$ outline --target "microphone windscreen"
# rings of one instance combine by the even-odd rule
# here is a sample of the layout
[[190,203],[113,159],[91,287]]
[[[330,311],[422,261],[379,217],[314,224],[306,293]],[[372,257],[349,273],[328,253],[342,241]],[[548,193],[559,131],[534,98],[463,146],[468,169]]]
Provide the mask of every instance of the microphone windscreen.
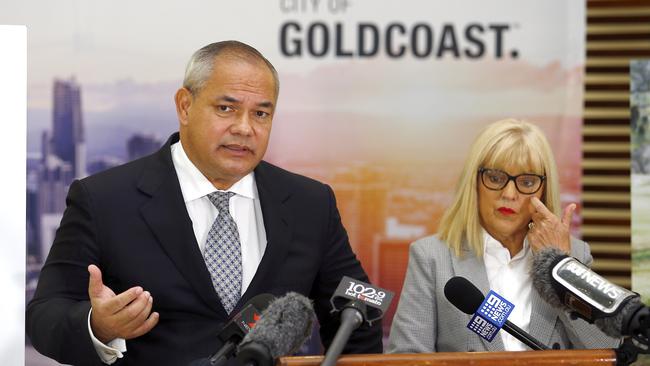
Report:
[[630,334],[623,334],[625,323],[634,313],[638,308],[643,306],[640,297],[634,297],[629,299],[615,315],[597,319],[594,320],[594,323],[598,328],[611,337],[619,338]]
[[304,296],[294,292],[290,292],[284,296],[274,300],[262,314],[261,319],[257,322],[255,326],[244,338],[239,346],[240,350],[250,343],[257,343],[266,346],[272,358],[275,359],[282,356],[290,355],[298,351],[302,345],[311,334],[312,327],[314,316],[313,306],[310,300]]
[[568,256],[557,248],[547,248],[540,251],[533,256],[533,263],[531,269],[531,274],[534,288],[536,289],[541,297],[552,306],[558,308],[562,308],[566,310],[571,310],[561,301],[553,284],[552,269],[562,260]]
[[267,293],[263,293],[255,296],[251,299],[249,301],[246,305],[251,304],[258,310],[260,311],[260,312],[265,310],[275,298],[273,295]]
[[218,336],[222,343],[231,342],[236,344],[240,342],[245,335],[249,332],[251,328],[256,322],[262,311],[266,309],[274,298],[271,294],[264,293],[257,295],[251,299],[244,305],[240,311],[232,313],[230,318],[219,333]]
[[481,291],[473,284],[464,277],[456,276],[449,279],[445,285],[444,290],[445,297],[456,307],[466,314],[474,314],[481,304],[485,297]]

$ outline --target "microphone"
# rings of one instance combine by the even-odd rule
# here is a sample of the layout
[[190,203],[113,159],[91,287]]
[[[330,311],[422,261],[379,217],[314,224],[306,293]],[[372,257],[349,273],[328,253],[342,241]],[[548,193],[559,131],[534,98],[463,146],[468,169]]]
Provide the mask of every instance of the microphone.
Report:
[[650,309],[641,303],[639,295],[610,282],[596,273],[576,259],[554,248],[547,248],[534,255],[532,268],[533,286],[546,301],[553,306],[572,312],[587,321],[594,324],[607,335],[617,338],[625,336],[632,336],[648,345],[648,328],[650,324]]
[[332,312],[341,312],[340,319],[340,325],[334,338],[320,366],[334,366],[345,345],[353,331],[360,327],[363,322],[367,321],[370,326],[373,322],[381,318],[389,306],[394,295],[392,292],[383,289],[355,279],[350,277],[344,276],[335,291],[330,301],[333,309]]
[[310,335],[314,317],[313,307],[311,301],[303,295],[293,292],[289,292],[284,296],[273,301],[264,312],[254,328],[246,335],[238,347],[237,360],[240,364],[248,366],[273,366],[277,358],[297,352]]
[[271,294],[264,294],[260,294],[254,297],[245,305],[241,311],[232,317],[230,321],[225,325],[217,336],[222,344],[221,348],[213,355],[208,360],[210,366],[222,365],[226,360],[234,356],[236,347],[242,340],[256,325],[256,323],[260,317],[262,311],[266,309],[274,298]]
[[[447,281],[444,288],[445,297],[456,307],[463,312],[470,315],[474,315],[468,326],[472,331],[476,332],[482,337],[491,342],[498,331],[500,327],[491,320],[486,319],[492,316],[486,316],[481,312],[485,299],[483,293],[467,279],[463,277],[456,276]],[[505,321],[501,325],[503,329],[518,340],[534,350],[548,350],[549,348],[540,342],[525,331],[514,324],[507,320],[507,316],[514,306],[508,303],[511,307],[503,317]],[[501,305],[507,301],[492,291],[488,295],[488,300],[487,307],[494,305]]]

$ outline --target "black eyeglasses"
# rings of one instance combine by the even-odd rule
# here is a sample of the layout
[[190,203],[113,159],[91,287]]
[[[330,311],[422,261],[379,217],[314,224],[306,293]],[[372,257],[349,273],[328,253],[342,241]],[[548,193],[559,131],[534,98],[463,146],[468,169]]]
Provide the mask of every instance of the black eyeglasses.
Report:
[[500,170],[483,168],[479,168],[478,172],[481,176],[481,181],[486,188],[497,191],[504,189],[510,180],[514,181],[516,189],[523,194],[534,194],[540,189],[546,177],[547,176],[527,173],[512,176],[507,173]]

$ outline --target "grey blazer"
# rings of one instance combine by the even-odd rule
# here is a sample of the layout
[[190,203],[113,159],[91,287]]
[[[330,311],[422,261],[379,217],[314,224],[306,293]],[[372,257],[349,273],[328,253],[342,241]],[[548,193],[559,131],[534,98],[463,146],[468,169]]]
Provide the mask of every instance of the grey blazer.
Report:
[[[453,276],[464,276],[485,294],[489,291],[489,285],[483,260],[478,258],[469,248],[465,247],[461,258],[454,255],[445,243],[439,240],[437,236],[431,236],[419,240],[411,244],[407,273],[396,314],[393,320],[387,353],[418,353],[459,351],[463,352],[480,351],[504,351],[504,346],[499,334],[490,343],[466,328],[471,317],[456,308],[445,298],[443,290],[446,283]],[[606,336],[596,327],[580,319],[574,320],[563,311],[554,308],[542,299],[534,288],[531,293],[532,308],[529,333],[548,347],[557,349],[590,348],[611,348],[619,345],[619,340]],[[572,239],[571,255],[589,266],[593,259],[587,244],[581,241]]]

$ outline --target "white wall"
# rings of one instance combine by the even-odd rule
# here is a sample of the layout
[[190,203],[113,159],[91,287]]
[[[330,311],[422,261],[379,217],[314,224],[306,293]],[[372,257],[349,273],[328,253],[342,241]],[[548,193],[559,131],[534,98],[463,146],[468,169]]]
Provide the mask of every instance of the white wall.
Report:
[[0,293],[2,298],[0,302],[0,364],[10,366],[24,366],[25,274],[26,197],[25,193],[26,181],[26,40],[27,30],[25,26],[12,26],[0,25],[0,122],[2,126],[2,138],[0,142],[0,168],[2,172],[0,182]]

